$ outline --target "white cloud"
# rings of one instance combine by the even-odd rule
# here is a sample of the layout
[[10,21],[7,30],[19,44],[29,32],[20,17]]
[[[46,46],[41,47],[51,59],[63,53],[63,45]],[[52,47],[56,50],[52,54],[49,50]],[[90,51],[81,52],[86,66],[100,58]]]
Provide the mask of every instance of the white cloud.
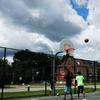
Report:
[[[1,34],[0,35],[0,46],[2,46],[20,49],[29,49],[33,51],[40,51],[45,52],[45,51],[49,53],[48,51],[49,50],[55,51],[57,48],[58,43],[56,42],[54,42],[50,40],[43,35],[36,33],[32,33],[28,32],[22,28],[15,26],[13,26],[13,25],[9,23],[9,27],[7,22],[7,25],[5,22],[5,20],[4,20],[1,18],[0,17],[1,22],[0,20],[0,25],[2,28],[0,30]],[[56,48],[55,46],[56,44]],[[47,48],[48,50],[46,50]]]
[[[75,57],[80,58],[88,59],[93,60],[100,60],[100,54],[99,56],[100,52],[100,38],[99,40],[100,36],[100,11],[98,10],[100,6],[99,0],[94,0],[96,1],[92,0],[87,0],[89,1],[88,4],[89,12],[88,19],[87,21],[89,22],[89,26],[83,31],[79,34],[78,34],[70,39],[75,42],[73,42],[75,47],[76,47],[75,54],[74,52],[75,56]],[[89,40],[89,42],[87,43],[84,42],[84,38],[85,39],[88,38]]]
[[[97,53],[100,53],[100,38],[99,40],[100,34],[100,30],[95,27],[94,25],[90,25],[89,27],[88,25],[88,28],[78,35],[77,35],[71,39],[73,40],[71,41],[75,41],[73,42],[75,47],[76,47],[75,53],[75,57],[79,58],[90,59],[95,60],[99,60],[100,58],[100,56],[95,56],[99,54]],[[84,41],[87,37],[89,40],[88,44],[87,42],[86,44]]]
[[[66,34],[70,37],[71,36],[74,34],[77,34],[83,30],[86,26],[86,24],[82,18],[78,16],[75,12],[71,7],[69,1],[69,0],[66,1],[62,0],[42,0],[42,3],[41,0],[30,0],[30,2],[27,0],[21,0],[18,2],[14,2],[13,0],[5,1],[7,0],[2,0],[2,2],[0,4],[0,10],[5,18],[9,20],[9,24],[10,23],[18,27],[18,26],[26,29],[26,31],[33,33],[35,32],[46,36],[48,38],[54,41],[59,41],[64,38],[65,38]],[[72,29],[73,27],[73,31]],[[80,23],[77,23],[78,22]]]
[[[100,33],[100,13],[99,9],[100,5],[99,0],[87,0],[89,1],[88,6],[89,10],[88,21],[84,21],[76,12],[72,7],[70,4],[70,0],[42,0],[42,3],[41,0],[29,0],[21,0],[18,2],[14,0],[8,0],[10,1],[5,0],[1,0],[0,7],[0,46],[4,46],[22,49],[29,49],[33,51],[44,51],[48,52],[49,50],[54,52],[58,52],[56,51],[59,50],[59,46],[60,42],[63,38],[67,38],[71,39],[73,43],[76,50],[75,51],[75,57],[83,58],[88,59],[92,58],[95,59],[100,59],[100,57],[98,53],[100,54],[100,39],[99,41]],[[78,4],[85,4],[85,0],[78,0]],[[85,38],[89,38],[89,43],[87,44],[83,43]],[[90,25],[88,27],[87,24],[89,22]],[[94,57],[90,57],[91,54]],[[87,46],[88,48],[90,50],[87,50]]]
[[[58,48],[59,43],[58,40],[61,41],[61,39],[62,39],[69,36],[69,37],[73,35],[73,34],[77,34],[81,31],[86,27],[86,23],[83,20],[83,19],[78,16],[75,11],[71,8],[70,3],[65,3],[70,1],[54,0],[43,0],[43,2],[42,3],[38,2],[39,0],[38,1],[32,0],[30,2],[26,0],[22,0],[19,2],[15,2],[12,0],[9,1],[9,2],[5,0],[4,1],[2,0],[1,2],[0,13],[1,11],[0,22],[0,31],[1,39],[0,43],[2,47],[3,46],[25,49],[26,48],[33,49],[35,46],[35,50],[36,48],[39,50],[38,48],[43,48],[42,46],[44,45],[48,47],[48,46],[54,50],[57,50]],[[38,40],[37,44],[36,41],[36,40]],[[76,20],[73,19],[75,18]],[[79,23],[76,22],[78,21]],[[5,6],[6,4],[6,8]],[[73,31],[72,29],[73,27]],[[56,48],[55,46],[56,44]],[[41,47],[38,47],[39,46]]]
[[76,1],[79,6],[83,6],[87,4],[88,0],[76,0]]
[[40,17],[40,13],[38,9],[32,9],[34,10],[29,10],[29,11],[32,15],[33,18],[39,18]]
[[100,28],[100,10],[99,9],[100,5],[100,1],[98,0],[89,0],[88,6],[89,10],[89,14],[88,19],[89,24],[92,24],[96,26],[94,27]]

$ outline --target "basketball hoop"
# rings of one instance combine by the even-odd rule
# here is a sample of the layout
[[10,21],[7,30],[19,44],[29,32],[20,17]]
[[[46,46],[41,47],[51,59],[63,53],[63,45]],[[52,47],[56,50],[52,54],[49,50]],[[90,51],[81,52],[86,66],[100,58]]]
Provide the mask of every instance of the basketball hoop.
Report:
[[65,54],[73,55],[73,53],[75,49],[70,47],[69,44],[65,43],[67,44],[64,44],[64,51],[67,53]]
[[63,41],[62,39],[60,46],[60,50],[64,51],[65,53],[71,55],[69,56],[73,56],[73,55],[75,48],[74,50],[72,42],[66,39],[64,39]]

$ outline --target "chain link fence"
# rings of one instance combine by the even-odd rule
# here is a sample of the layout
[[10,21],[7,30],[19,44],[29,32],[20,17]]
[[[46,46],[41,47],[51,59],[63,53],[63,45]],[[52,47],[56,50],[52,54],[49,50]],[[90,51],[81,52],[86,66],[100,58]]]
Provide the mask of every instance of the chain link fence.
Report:
[[[64,70],[63,66],[61,67],[62,66],[58,67],[63,63],[62,60],[62,56],[56,57],[55,62],[55,73],[53,73],[53,65],[54,55],[52,54],[48,54],[37,52],[33,52],[29,50],[21,50],[12,48],[0,47],[0,86],[1,99],[3,99],[4,95],[3,94],[7,92],[18,92],[25,91],[23,92],[37,91],[41,91],[42,89],[42,93],[39,95],[49,95],[51,91],[50,86],[50,84],[53,78],[53,74],[55,74],[54,81],[55,79],[55,94],[59,93],[60,94],[64,94],[64,89],[63,91],[64,83],[64,79],[63,81],[64,74]],[[85,78],[85,82],[93,84],[92,85],[94,90],[96,90],[97,83],[98,85],[100,81],[100,65],[99,61],[93,61],[78,59],[74,59],[74,61],[72,61],[72,65],[75,75],[76,75],[78,71],[81,71]]]

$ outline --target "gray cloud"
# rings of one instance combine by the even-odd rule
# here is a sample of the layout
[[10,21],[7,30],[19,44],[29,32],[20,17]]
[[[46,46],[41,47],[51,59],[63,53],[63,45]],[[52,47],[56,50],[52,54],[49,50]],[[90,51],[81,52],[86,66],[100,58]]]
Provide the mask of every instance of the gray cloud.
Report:
[[[4,17],[9,19],[9,23],[13,24],[26,29],[27,31],[32,32],[36,32],[40,34],[43,34],[48,38],[54,41],[59,41],[64,38],[67,37],[69,37],[79,33],[82,31],[82,28],[74,23],[73,23],[70,21],[65,21],[64,18],[63,11],[57,11],[60,10],[60,5],[57,5],[57,9],[52,3],[52,0],[34,0],[0,0],[0,10],[4,16]],[[29,11],[29,10],[38,9],[39,11],[39,18],[34,18]],[[57,2],[53,0],[55,4]],[[66,9],[66,13],[67,15],[67,11]],[[63,10],[62,7],[61,10]]]
[[[100,32],[100,27],[99,29],[100,24],[99,17],[100,19],[99,4],[100,6],[99,0],[93,1],[89,0],[89,13],[88,20],[90,25],[88,26],[87,26],[85,21],[80,17],[82,16],[78,16],[75,10],[71,8],[70,2],[69,1],[71,0],[0,0],[0,46],[5,46],[15,48],[24,49],[28,49],[34,51],[42,51],[47,52],[52,51],[56,52],[59,48],[60,41],[64,38],[72,39],[72,43],[74,40],[75,53],[75,57],[80,58],[90,58],[89,56],[95,53],[92,58],[95,59],[100,59],[100,56],[98,55],[100,50],[98,49],[100,46],[96,48],[95,47],[96,44],[100,44],[99,34]],[[90,55],[87,55],[87,49],[83,49],[86,47],[83,40],[88,37],[90,41],[88,42],[92,45],[90,49],[94,51],[92,53],[92,51],[88,53]],[[0,57],[4,57],[3,56],[4,51],[0,49]],[[7,55],[13,55],[14,51],[13,54],[11,51],[7,51]],[[33,15],[37,14],[36,15],[36,16]]]

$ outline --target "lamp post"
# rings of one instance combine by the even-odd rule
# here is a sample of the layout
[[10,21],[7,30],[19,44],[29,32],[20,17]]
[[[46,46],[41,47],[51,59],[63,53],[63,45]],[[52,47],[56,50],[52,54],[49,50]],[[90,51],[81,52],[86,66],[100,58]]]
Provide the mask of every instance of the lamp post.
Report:
[[56,65],[55,67],[56,56],[60,53],[63,53],[63,51],[61,51],[57,52],[54,56],[53,61],[53,96],[55,96],[55,69]]

